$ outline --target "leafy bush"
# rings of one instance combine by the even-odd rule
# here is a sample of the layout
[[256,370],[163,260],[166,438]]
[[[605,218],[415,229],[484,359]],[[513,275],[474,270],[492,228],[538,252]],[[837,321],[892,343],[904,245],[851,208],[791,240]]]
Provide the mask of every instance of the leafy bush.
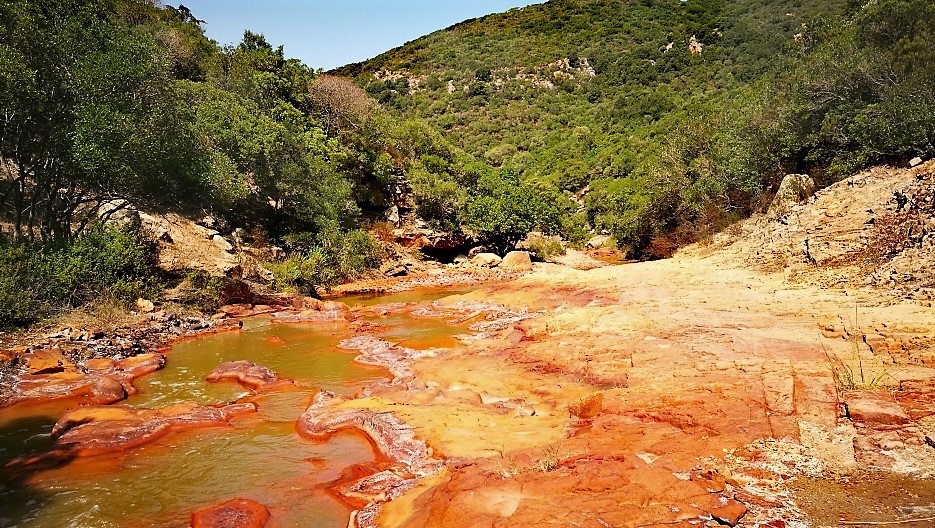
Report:
[[155,269],[153,247],[136,232],[107,226],[95,226],[70,243],[42,244],[11,243],[0,239],[0,327],[23,326],[37,321],[57,311],[84,305],[103,297],[109,297],[123,304],[131,303],[140,297],[153,297],[162,286]]
[[4,328],[27,325],[45,316],[49,309],[44,288],[46,284],[44,277],[40,277],[34,272],[42,266],[33,252],[23,245],[15,245],[0,241],[0,328]]
[[417,170],[410,174],[410,179],[416,204],[416,212],[422,218],[433,228],[441,231],[454,232],[459,231],[459,212],[463,206],[465,198],[465,193],[459,185],[451,179],[440,175],[421,170]]
[[309,294],[314,294],[318,288],[329,289],[343,281],[358,277],[367,270],[378,267],[382,261],[383,251],[379,243],[364,231],[356,230],[345,233],[335,230],[328,230],[318,234],[304,233],[287,236],[287,246],[290,251],[289,256],[281,261],[268,263],[267,267],[274,274],[274,288],[281,290],[291,290]]
[[511,248],[529,232],[537,229],[547,234],[557,232],[560,223],[560,219],[570,206],[570,201],[556,190],[545,187],[537,187],[529,183],[521,182],[514,172],[508,169],[504,169],[497,173],[491,173],[481,176],[466,204],[462,214],[462,223],[480,237],[482,241],[496,246],[501,250],[507,250]]
[[249,286],[242,281],[222,276],[215,276],[201,270],[192,270],[185,275],[185,280],[191,289],[187,301],[192,303],[204,310],[213,310],[228,304],[250,302],[252,294]]
[[571,246],[579,249],[584,247],[588,240],[592,237],[591,228],[587,216],[584,212],[580,213],[577,212],[570,215],[566,215],[560,218],[560,226],[559,231],[563,238],[567,240]]
[[533,257],[541,261],[545,261],[551,257],[563,255],[567,252],[560,241],[547,237],[536,237],[528,242],[526,247]]

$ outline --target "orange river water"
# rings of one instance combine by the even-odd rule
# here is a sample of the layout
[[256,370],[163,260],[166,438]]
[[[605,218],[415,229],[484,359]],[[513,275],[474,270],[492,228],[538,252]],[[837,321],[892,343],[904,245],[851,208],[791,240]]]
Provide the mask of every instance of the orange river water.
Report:
[[[187,526],[192,512],[227,499],[246,498],[262,503],[272,512],[269,527],[345,528],[350,509],[326,490],[347,466],[375,461],[375,453],[366,438],[353,432],[341,433],[323,444],[299,438],[293,424],[305,409],[317,387],[346,395],[388,375],[381,369],[355,364],[354,353],[337,349],[336,344],[352,335],[345,324],[271,324],[263,319],[246,320],[243,331],[215,334],[177,343],[168,355],[165,369],[135,381],[140,393],[131,396],[125,404],[144,407],[161,407],[186,400],[212,405],[242,400],[257,403],[259,413],[235,419],[231,426],[177,432],[147,445],[118,454],[76,458],[58,467],[14,471],[3,466],[7,461],[27,453],[40,452],[51,445],[49,433],[56,420],[75,403],[52,403],[0,409],[0,528],[51,528],[170,527]],[[442,320],[394,316],[369,318],[385,329],[381,337],[414,349],[455,344],[453,335],[466,332],[465,327],[451,326]],[[205,383],[205,376],[221,362],[251,360],[297,382],[298,388],[255,395],[235,383]],[[388,296],[383,302],[428,300],[456,292],[435,291]],[[365,297],[344,299],[349,304],[372,304],[382,299]]]

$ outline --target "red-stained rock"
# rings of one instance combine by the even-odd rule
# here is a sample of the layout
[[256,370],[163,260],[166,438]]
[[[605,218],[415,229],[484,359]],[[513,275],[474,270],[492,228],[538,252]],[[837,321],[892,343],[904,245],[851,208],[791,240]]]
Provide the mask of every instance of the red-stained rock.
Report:
[[741,503],[734,500],[727,500],[724,504],[716,508],[711,509],[710,513],[713,519],[721,523],[730,526],[735,526],[739,521],[748,511],[746,507]]
[[751,493],[740,489],[733,494],[735,499],[746,504],[751,504],[765,508],[778,508],[783,506],[783,503],[777,500],[772,499]]
[[84,362],[84,367],[90,371],[107,371],[113,369],[116,365],[116,361],[112,359],[108,358],[101,358],[95,359],[88,360]]
[[84,366],[88,373],[69,371],[33,375],[29,374],[20,375],[17,395],[9,403],[33,402],[64,399],[82,399],[84,404],[101,405],[123,400],[127,395],[136,392],[131,383],[134,379],[161,369],[165,363],[165,357],[157,353],[150,353],[115,361],[110,359],[97,359],[87,361]]
[[725,491],[725,479],[718,472],[711,470],[706,471],[693,471],[691,474],[691,480],[696,482],[701,485],[710,493],[719,493]]
[[331,406],[336,397],[327,391],[321,391],[315,397],[312,403],[295,424],[300,435],[313,440],[326,440],[338,431],[346,429],[357,429],[369,437],[377,449],[383,456],[400,464],[406,471],[415,475],[427,475],[436,473],[441,465],[440,461],[435,459],[431,450],[423,440],[417,438],[412,428],[400,420],[390,412],[380,412],[363,409],[335,410]]
[[192,515],[191,524],[192,528],[261,528],[265,526],[270,516],[268,509],[263,505],[249,499],[234,499],[197,512]]
[[291,311],[277,312],[273,313],[273,322],[291,323],[300,322],[341,322],[353,320],[354,316],[348,311],[329,310],[327,311],[305,310],[299,312]]
[[165,364],[165,356],[158,353],[148,353],[131,357],[118,361],[115,366],[115,368],[134,379],[157,371],[163,368]]
[[417,483],[417,479],[405,479],[389,470],[374,473],[355,479],[345,479],[329,489],[341,496],[345,501],[362,506],[371,503],[387,501],[390,497],[397,496],[404,491],[410,489]]
[[10,403],[34,402],[64,399],[78,398],[93,405],[99,405],[117,402],[123,400],[127,394],[126,388],[119,379],[111,375],[98,373],[86,374],[74,372],[59,372],[59,373],[36,375],[20,375],[19,380],[18,393]]
[[222,363],[207,376],[206,381],[215,382],[225,380],[234,380],[247,387],[255,390],[266,389],[277,386],[292,385],[291,381],[279,378],[276,374],[266,367],[249,361],[236,361]]
[[186,402],[159,409],[141,409],[124,406],[102,406],[80,407],[65,414],[53,427],[51,435],[56,441],[56,447],[80,456],[84,456],[124,450],[151,442],[171,432],[184,429],[227,425],[234,416],[257,411],[253,404],[238,404],[221,407],[211,407]]
[[888,391],[852,391],[845,394],[845,399],[850,419],[856,424],[874,428],[882,426],[899,426],[909,423],[909,417]]
[[33,375],[42,374],[48,374],[62,372],[66,370],[75,370],[75,365],[65,357],[61,349],[45,349],[31,352],[24,356],[27,366],[28,373]]
[[894,395],[899,404],[914,421],[935,415],[935,380],[908,380],[900,383],[900,389]]
[[323,302],[321,300],[310,297],[295,297],[292,302],[293,309],[297,311],[312,310],[321,311]]
[[589,419],[598,415],[602,411],[603,393],[597,393],[582,399],[569,406],[569,413],[573,416],[583,419]]
[[219,309],[219,313],[223,313],[233,317],[244,317],[253,315],[252,305],[248,304],[235,304],[233,305],[227,305],[223,306]]
[[323,301],[320,310],[323,311],[331,311],[346,312],[350,309],[348,305],[342,302],[338,301]]

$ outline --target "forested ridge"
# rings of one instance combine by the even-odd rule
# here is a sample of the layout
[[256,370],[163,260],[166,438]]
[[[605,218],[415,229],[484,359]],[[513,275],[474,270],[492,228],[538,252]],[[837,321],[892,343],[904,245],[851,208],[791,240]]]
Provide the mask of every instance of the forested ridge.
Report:
[[[465,22],[409,43],[370,60],[338,69],[337,73],[351,76],[382,104],[402,116],[421,117],[470,154],[527,185],[584,199],[580,216],[561,216],[564,236],[574,238],[590,228],[609,230],[638,256],[665,256],[682,243],[693,241],[761,208],[786,173],[807,173],[824,186],[869,165],[932,155],[935,142],[935,45],[933,4],[919,0],[834,1],[664,0],[554,0],[546,3]],[[447,194],[448,176],[418,173],[412,177],[417,194],[429,198]],[[471,203],[471,188],[457,181],[467,194],[452,203]]]
[[660,257],[762,207],[785,173],[806,172],[826,185],[864,166],[935,154],[935,6],[926,0],[820,1],[686,0],[558,0],[464,22],[409,43],[366,62],[324,73],[291,58],[264,36],[247,31],[239,45],[221,46],[206,37],[197,12],[140,0],[4,0],[0,2],[0,325],[24,325],[60,308],[80,305],[105,293],[125,302],[154,292],[165,282],[154,269],[150,243],[130,226],[114,227],[105,221],[125,208],[211,215],[257,239],[284,245],[289,256],[271,264],[278,286],[305,289],[336,283],[380,262],[379,244],[362,230],[393,208],[419,216],[431,226],[503,250],[535,229],[581,244],[595,232],[608,231],[633,257]]

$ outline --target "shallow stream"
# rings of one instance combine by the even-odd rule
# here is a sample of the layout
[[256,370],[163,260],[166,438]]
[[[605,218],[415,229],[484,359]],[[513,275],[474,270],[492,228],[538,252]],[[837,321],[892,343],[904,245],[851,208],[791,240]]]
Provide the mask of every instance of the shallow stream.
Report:
[[[383,370],[354,363],[355,353],[338,349],[337,343],[353,335],[347,324],[270,324],[266,318],[249,319],[241,331],[208,335],[175,344],[168,355],[165,368],[134,382],[139,391],[124,403],[133,406],[158,408],[184,401],[219,405],[240,400],[256,403],[259,413],[235,418],[230,426],[175,432],[147,445],[116,454],[75,458],[58,467],[14,471],[3,466],[7,461],[24,454],[44,451],[52,444],[48,433],[55,421],[75,403],[53,403],[0,409],[0,527],[37,528],[171,527],[188,526],[192,512],[234,498],[254,499],[271,511],[270,527],[345,527],[351,509],[328,492],[327,487],[348,467],[377,460],[368,439],[353,432],[341,433],[323,444],[305,440],[296,433],[294,425],[318,387],[341,394],[353,394],[365,385],[388,376]],[[413,318],[406,314],[367,318],[382,327],[380,337],[411,348],[449,347],[466,328],[448,325],[444,319]],[[256,394],[233,382],[207,383],[204,377],[222,362],[248,359],[296,382],[297,387]],[[431,300],[459,292],[434,290],[385,299],[390,303]],[[354,306],[362,301],[352,297],[345,301]]]

